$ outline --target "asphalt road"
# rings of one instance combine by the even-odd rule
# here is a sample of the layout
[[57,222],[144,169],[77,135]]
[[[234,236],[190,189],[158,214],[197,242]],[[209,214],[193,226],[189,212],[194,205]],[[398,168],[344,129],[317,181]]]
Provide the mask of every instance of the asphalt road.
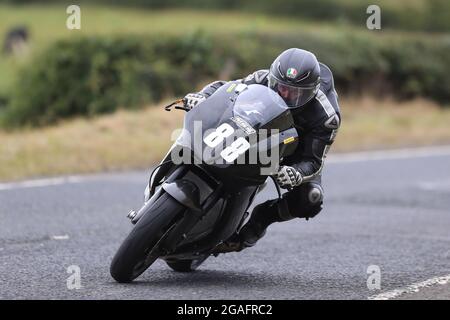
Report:
[[[323,181],[326,194],[324,211],[311,221],[299,220],[271,225],[266,236],[254,247],[244,251],[210,258],[193,274],[179,274],[170,270],[164,262],[158,261],[133,284],[118,284],[109,276],[109,264],[116,250],[132,226],[125,217],[130,208],[136,208],[141,204],[147,172],[136,172],[96,175],[72,179],[65,182],[51,180],[42,182],[18,184],[0,184],[0,299],[313,299],[363,299],[431,278],[450,274],[450,152],[425,153],[422,155],[381,155],[372,161],[365,156],[332,157],[324,170]],[[420,292],[419,299],[448,298],[448,285],[437,285]],[[81,289],[68,289],[68,267],[74,265],[80,267]],[[367,268],[374,264],[380,268],[380,289],[369,290]],[[271,196],[268,189],[261,198]],[[410,298],[407,293],[401,298]]]

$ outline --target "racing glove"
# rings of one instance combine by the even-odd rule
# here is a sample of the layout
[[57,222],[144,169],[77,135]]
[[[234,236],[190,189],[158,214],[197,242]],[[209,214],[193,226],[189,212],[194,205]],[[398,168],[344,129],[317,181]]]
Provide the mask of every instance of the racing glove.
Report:
[[207,98],[201,93],[190,93],[186,95],[183,100],[185,107],[189,108],[187,109],[191,109],[193,108],[201,102],[205,100]]
[[303,179],[301,173],[294,168],[289,166],[281,166],[278,171],[276,175],[275,174],[277,182],[281,188],[289,189],[300,185],[301,184]]

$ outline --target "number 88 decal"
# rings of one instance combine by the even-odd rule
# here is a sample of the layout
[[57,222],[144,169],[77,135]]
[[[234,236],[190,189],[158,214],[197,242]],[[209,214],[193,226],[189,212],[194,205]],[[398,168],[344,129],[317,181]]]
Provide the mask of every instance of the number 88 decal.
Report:
[[[250,145],[246,139],[242,137],[237,138],[231,145],[224,149],[220,154],[224,160],[228,162],[232,162],[238,158],[242,154],[246,152],[250,147]],[[224,141],[223,140],[229,136],[234,133],[234,129],[228,123],[223,123],[214,131],[210,134],[204,138],[205,144],[212,148],[218,147],[217,146]]]

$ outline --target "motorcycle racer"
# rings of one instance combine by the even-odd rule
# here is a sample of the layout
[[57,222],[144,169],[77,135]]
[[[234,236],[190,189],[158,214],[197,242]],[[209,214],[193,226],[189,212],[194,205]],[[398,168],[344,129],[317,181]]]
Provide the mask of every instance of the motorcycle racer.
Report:
[[[275,222],[287,221],[296,218],[313,218],[322,210],[324,194],[321,182],[321,174],[327,153],[335,138],[341,123],[341,118],[337,95],[334,85],[332,72],[326,65],[318,61],[314,54],[308,51],[296,48],[291,48],[281,53],[272,63],[269,70],[265,69],[256,71],[240,81],[245,84],[261,84],[269,87],[280,95],[291,110],[300,139],[296,152],[283,160],[276,176],[279,186],[288,190],[281,199],[269,200],[256,206],[252,211],[249,221],[242,227],[240,231],[217,248],[219,252],[240,251],[245,248],[253,246],[266,232],[267,227]],[[227,81],[216,81],[207,85],[199,93],[191,93],[185,96],[184,103],[186,107],[193,108],[213,94],[219,88]]]

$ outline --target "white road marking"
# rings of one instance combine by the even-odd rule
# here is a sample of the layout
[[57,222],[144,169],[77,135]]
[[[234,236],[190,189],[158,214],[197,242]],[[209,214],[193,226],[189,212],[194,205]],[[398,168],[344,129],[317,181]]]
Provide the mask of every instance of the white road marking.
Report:
[[418,186],[421,189],[427,191],[450,191],[450,180],[444,181],[446,180],[442,181],[427,181],[419,183]]
[[[331,154],[327,157],[326,164],[346,163],[382,160],[399,159],[436,156],[445,156],[450,155],[450,145],[444,146],[425,147],[402,149],[387,150],[356,152],[352,152],[339,154]],[[0,191],[26,188],[43,187],[75,183],[80,183],[94,178],[103,179],[109,176],[106,174],[92,174],[94,175],[74,176],[58,177],[43,179],[29,180],[18,182],[4,183],[0,183]]]
[[58,185],[83,182],[87,178],[72,176],[67,177],[60,177],[44,179],[29,180],[25,181],[18,182],[4,183],[0,183],[0,191],[18,189],[28,188],[43,187],[53,186]]
[[368,297],[369,300],[386,300],[393,299],[405,294],[410,294],[419,292],[421,288],[430,287],[438,284],[443,285],[450,283],[450,274],[448,275],[439,277],[435,277],[424,281],[423,282],[415,283],[400,289],[396,289],[391,291],[389,291]]
[[450,146],[436,146],[430,147],[410,148],[405,149],[385,150],[374,151],[356,152],[352,152],[339,154],[332,154],[327,158],[326,163],[342,163],[359,162],[380,160],[401,159],[435,156],[445,156],[450,155]]
[[65,234],[66,235],[57,235],[51,236],[51,239],[54,240],[67,240],[69,239],[69,235]]

